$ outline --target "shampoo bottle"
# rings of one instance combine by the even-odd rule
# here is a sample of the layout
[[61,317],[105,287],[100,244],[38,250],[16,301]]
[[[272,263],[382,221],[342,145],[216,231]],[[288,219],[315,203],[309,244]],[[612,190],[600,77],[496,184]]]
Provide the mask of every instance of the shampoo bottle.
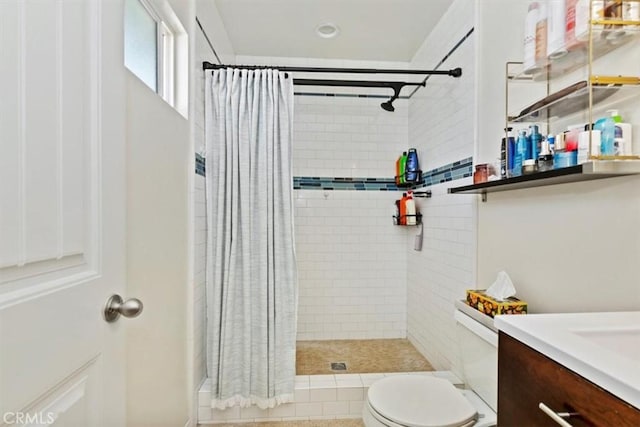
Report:
[[617,110],[609,110],[611,117],[615,124],[614,147],[615,154],[622,156],[634,154],[632,146],[632,126],[628,123],[623,123],[620,115]]
[[406,178],[407,182],[414,183],[418,181],[418,177],[419,163],[417,152],[415,148],[410,148],[407,155],[406,172]]
[[405,184],[407,182],[406,177],[407,154],[407,152],[403,152],[401,157],[400,160],[400,182],[401,184]]

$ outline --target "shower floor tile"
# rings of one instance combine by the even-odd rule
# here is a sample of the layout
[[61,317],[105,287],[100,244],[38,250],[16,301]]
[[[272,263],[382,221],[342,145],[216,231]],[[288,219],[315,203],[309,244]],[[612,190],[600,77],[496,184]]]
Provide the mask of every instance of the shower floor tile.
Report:
[[220,424],[216,424],[215,427],[364,427],[364,423],[359,419],[336,419],[332,420],[297,421],[258,422],[244,423]]
[[[296,375],[314,375],[368,373],[432,371],[433,367],[415,348],[407,339],[376,339],[374,340],[334,340],[312,341],[298,341],[296,351]],[[346,363],[346,370],[331,370],[331,363]]]

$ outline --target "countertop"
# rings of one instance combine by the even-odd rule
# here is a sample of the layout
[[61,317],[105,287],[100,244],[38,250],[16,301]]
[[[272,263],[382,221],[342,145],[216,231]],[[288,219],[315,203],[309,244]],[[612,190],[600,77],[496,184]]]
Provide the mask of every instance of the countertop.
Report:
[[496,316],[494,323],[498,329],[568,368],[614,395],[640,409],[640,312],[578,313],[556,314],[536,314]]

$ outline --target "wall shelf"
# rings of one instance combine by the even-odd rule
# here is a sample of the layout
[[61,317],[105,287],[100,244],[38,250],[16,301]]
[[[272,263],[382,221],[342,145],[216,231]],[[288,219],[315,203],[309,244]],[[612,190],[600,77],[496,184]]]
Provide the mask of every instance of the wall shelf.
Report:
[[546,186],[616,177],[628,175],[640,174],[640,160],[601,160],[588,162],[580,165],[559,169],[493,181],[470,185],[448,188],[448,194],[481,194],[483,202],[486,201],[488,193]]

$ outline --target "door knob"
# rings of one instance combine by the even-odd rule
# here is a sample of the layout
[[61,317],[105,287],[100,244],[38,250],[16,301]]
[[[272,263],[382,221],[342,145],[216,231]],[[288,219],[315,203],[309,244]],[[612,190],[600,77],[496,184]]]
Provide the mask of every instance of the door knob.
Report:
[[105,320],[110,323],[116,321],[121,315],[128,318],[136,317],[143,311],[143,304],[139,299],[133,298],[124,301],[120,295],[114,294],[108,299],[103,312]]

